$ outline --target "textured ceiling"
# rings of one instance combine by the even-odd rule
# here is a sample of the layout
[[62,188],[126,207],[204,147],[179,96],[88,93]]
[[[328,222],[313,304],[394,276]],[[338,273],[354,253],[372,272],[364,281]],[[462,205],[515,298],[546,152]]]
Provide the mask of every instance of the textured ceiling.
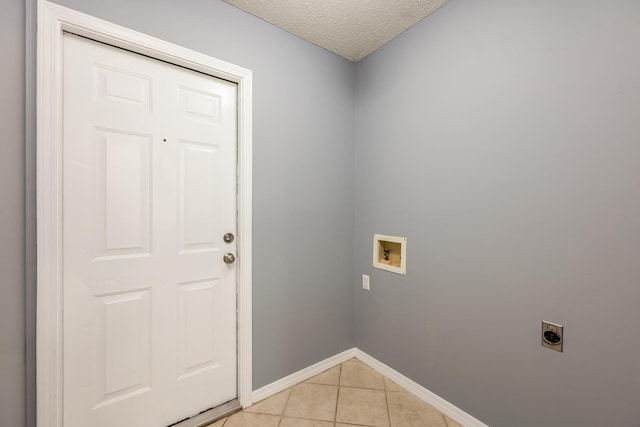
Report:
[[449,0],[224,0],[224,1],[317,45],[327,49],[355,63],[383,45],[443,5]]

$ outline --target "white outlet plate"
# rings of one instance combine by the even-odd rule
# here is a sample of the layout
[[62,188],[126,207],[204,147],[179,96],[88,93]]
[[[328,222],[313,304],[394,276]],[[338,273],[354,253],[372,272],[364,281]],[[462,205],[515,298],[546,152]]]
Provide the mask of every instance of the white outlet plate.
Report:
[[364,275],[363,273],[362,278],[362,285],[363,289],[368,290],[370,290],[370,279],[368,275]]

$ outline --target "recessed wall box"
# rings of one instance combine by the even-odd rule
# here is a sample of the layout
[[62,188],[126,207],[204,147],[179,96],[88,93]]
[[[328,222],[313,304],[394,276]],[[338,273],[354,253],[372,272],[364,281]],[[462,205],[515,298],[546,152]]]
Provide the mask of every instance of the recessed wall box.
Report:
[[375,234],[373,240],[373,267],[389,271],[397,274],[406,275],[406,247],[407,239],[403,237],[390,236]]

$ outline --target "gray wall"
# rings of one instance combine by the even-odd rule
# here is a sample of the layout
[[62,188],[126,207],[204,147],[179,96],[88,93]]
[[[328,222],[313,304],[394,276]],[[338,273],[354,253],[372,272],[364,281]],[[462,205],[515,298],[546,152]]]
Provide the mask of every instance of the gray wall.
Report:
[[[356,66],[356,206],[355,331],[356,345],[491,426],[638,426],[640,422],[640,282],[640,2],[631,0],[502,1],[454,0]],[[408,237],[407,277],[371,268],[371,240],[374,232]],[[563,355],[540,347],[540,320],[564,323],[567,343]],[[360,274],[371,274],[371,292],[361,290]]]
[[[552,2],[451,0],[446,6],[356,66],[219,1],[191,0],[188,7],[170,0],[140,1],[58,0],[62,4],[252,69],[255,77],[254,166],[254,384],[256,388],[348,348],[354,344],[492,426],[638,426],[640,397],[639,288],[640,210],[640,145],[636,143],[640,130],[640,4],[634,0]],[[27,0],[28,17],[25,28],[24,1],[4,1],[1,30],[3,111],[2,115],[0,235],[4,248],[0,262],[0,426],[34,426],[34,266],[33,10],[34,0]],[[371,236],[374,232],[408,236],[408,275],[403,277],[371,268]],[[564,323],[567,336],[563,355],[539,347],[540,320]],[[371,274],[371,292],[360,290],[361,273]],[[354,260],[354,200],[356,213]]]
[[24,260],[25,252],[24,233],[25,215],[24,190],[25,164],[24,157],[25,135],[24,117],[25,105],[24,93],[25,83],[25,66],[24,53],[25,49],[24,4],[23,0],[5,0],[2,5],[2,12],[0,16],[0,50],[3,62],[0,75],[0,92],[2,96],[2,107],[0,117],[0,128],[2,135],[0,146],[0,239],[1,245],[0,256],[0,425],[9,427],[25,425],[25,368],[26,364],[25,351],[25,287]]
[[[260,387],[353,346],[353,217],[354,65],[345,60],[220,1],[190,0],[187,4],[171,0],[135,1],[63,0],[60,4],[120,24],[253,70],[254,74],[254,247],[253,284],[254,388]],[[1,81],[3,98],[2,131],[0,230],[4,249],[1,258],[2,284],[0,294],[0,425],[10,427],[25,425],[25,411],[32,427],[35,410],[33,335],[35,331],[34,275],[35,271],[33,210],[35,206],[33,178],[34,158],[34,90],[33,0],[27,2],[29,18],[25,21],[25,2],[13,0],[3,3],[2,24],[2,50],[4,62]],[[29,66],[25,88],[25,32],[28,42],[26,62]],[[25,232],[28,246],[25,257]],[[25,355],[25,340],[30,351]]]

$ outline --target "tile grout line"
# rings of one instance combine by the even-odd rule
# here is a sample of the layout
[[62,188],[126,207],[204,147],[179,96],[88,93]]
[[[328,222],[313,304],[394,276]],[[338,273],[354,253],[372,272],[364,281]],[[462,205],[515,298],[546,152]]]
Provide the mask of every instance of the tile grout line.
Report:
[[338,386],[338,391],[336,401],[336,405],[334,413],[334,427],[337,423],[337,416],[339,401],[341,386],[342,371],[343,365],[344,362],[339,365]]
[[386,404],[387,408],[387,411],[389,426],[392,427],[391,421],[389,401],[388,400],[388,396],[387,391],[388,393],[387,387],[387,383],[385,380],[386,378],[383,374],[383,384],[385,399]]
[[351,388],[369,390],[384,390],[387,389],[383,386],[382,388],[368,387],[359,386],[345,385],[341,385],[341,387]]
[[[380,391],[385,391],[385,388],[376,388],[362,387],[358,387],[343,385],[345,386],[340,386],[341,388],[345,388],[361,390]],[[389,390],[392,391],[394,390]]]
[[287,407],[290,401],[293,390],[293,389],[297,384],[288,389],[289,391],[285,404],[283,407],[281,417],[279,424],[280,425],[284,419]]
[[[284,418],[284,412],[285,412],[288,401],[291,395],[291,389],[294,387],[291,387],[287,390],[289,390],[289,394],[285,403],[285,405],[283,405],[282,414],[280,414],[280,418],[278,423],[278,427],[280,427]],[[286,391],[285,389],[283,392]]]

